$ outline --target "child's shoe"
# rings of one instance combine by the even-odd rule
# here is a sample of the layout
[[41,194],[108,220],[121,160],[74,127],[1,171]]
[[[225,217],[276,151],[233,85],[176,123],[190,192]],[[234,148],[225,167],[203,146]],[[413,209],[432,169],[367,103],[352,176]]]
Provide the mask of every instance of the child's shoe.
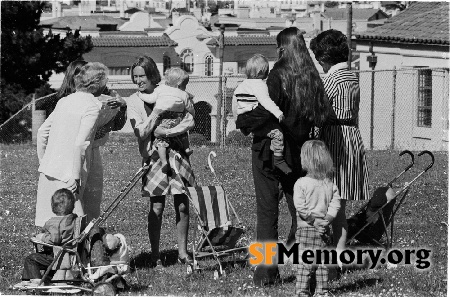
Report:
[[280,170],[285,174],[287,175],[291,173],[292,173],[292,171],[291,169],[284,159],[283,156],[278,156],[274,155],[274,166]]
[[192,150],[189,148],[188,147],[185,151],[185,152],[188,157],[193,154],[193,150]]

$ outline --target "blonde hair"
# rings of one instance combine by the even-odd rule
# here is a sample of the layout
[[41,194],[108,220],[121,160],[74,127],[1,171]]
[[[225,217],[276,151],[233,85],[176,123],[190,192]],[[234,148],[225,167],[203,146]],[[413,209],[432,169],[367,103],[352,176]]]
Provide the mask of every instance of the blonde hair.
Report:
[[97,62],[89,62],[81,68],[79,73],[74,78],[75,83],[75,87],[77,91],[82,91],[94,94],[99,90],[106,85],[107,81],[107,77],[108,69],[104,64]]
[[164,75],[165,79],[165,84],[169,86],[177,88],[184,83],[189,79],[189,75],[182,69],[177,67],[175,67],[167,69]]
[[304,143],[301,149],[301,164],[304,170],[306,170],[309,176],[315,179],[322,180],[331,179],[334,171],[333,165],[333,161],[329,152],[324,142],[317,140],[309,140]]
[[245,73],[248,79],[263,79],[267,78],[269,69],[269,66],[268,59],[264,56],[260,54],[255,54],[254,56],[247,60],[245,69]]

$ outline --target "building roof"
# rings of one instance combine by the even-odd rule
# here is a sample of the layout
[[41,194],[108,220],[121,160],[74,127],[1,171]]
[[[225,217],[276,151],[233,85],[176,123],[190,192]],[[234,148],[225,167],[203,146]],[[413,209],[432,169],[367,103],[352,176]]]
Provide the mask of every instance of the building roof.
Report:
[[109,36],[93,37],[92,40],[94,47],[162,47],[177,46],[177,43],[169,38],[168,36],[165,35],[161,36]]
[[[241,35],[239,36],[225,36],[225,43],[224,41],[225,46],[235,46],[256,45],[276,45],[276,37],[274,36],[262,35]],[[207,42],[208,47],[209,46],[219,46],[218,39],[214,38]]]
[[[353,20],[368,20],[372,17],[378,13],[384,18],[388,18],[389,16],[385,13],[382,11],[378,9],[352,9],[352,16]],[[327,18],[335,20],[346,20],[347,18],[347,10],[346,8],[340,9],[336,9],[330,8],[332,9],[326,9],[323,15]]]
[[449,2],[415,2],[411,6],[389,20],[383,25],[367,31],[362,34],[356,34],[356,39],[363,40],[361,39],[383,40],[392,42],[409,43],[436,44],[449,44]]
[[69,28],[75,30],[81,28],[81,30],[98,30],[97,25],[106,24],[117,24],[117,27],[119,27],[127,21],[119,18],[114,18],[110,16],[100,15],[91,15],[89,16],[67,16],[55,18],[50,19],[41,21],[39,25],[46,26],[50,26],[55,29],[64,29]]

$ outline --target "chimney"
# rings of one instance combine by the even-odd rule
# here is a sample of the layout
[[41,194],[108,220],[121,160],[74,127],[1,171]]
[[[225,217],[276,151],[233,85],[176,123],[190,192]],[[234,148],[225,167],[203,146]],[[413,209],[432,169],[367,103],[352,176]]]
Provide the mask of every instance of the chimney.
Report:
[[56,18],[57,16],[57,9],[56,5],[57,1],[55,0],[53,0],[52,3],[52,18]]
[[57,17],[62,17],[62,11],[61,2],[57,1],[56,4],[57,2]]
[[124,18],[125,17],[124,8],[124,0],[119,0],[120,17],[120,18]]

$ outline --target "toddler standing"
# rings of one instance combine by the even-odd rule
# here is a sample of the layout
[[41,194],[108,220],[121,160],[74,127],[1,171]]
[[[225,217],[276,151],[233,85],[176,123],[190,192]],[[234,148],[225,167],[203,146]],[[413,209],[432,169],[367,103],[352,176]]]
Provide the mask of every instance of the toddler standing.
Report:
[[[298,229],[296,235],[296,240],[299,244],[299,249],[300,253],[306,250],[324,249],[330,243],[331,239],[329,232],[329,225],[336,216],[340,206],[340,198],[338,189],[332,180],[333,166],[333,162],[329,153],[324,143],[318,140],[309,140],[304,143],[301,149],[301,160],[302,168],[307,171],[307,175],[298,179],[295,184],[293,197],[295,206],[297,211],[297,221]],[[297,271],[296,294],[299,296],[311,296],[310,283],[313,275],[316,275],[316,279],[315,296],[328,296],[328,268],[323,264],[318,265],[302,263],[298,265]]]
[[[158,126],[169,129],[174,127],[180,123],[184,117],[185,113],[188,112],[195,116],[193,100],[193,96],[185,91],[189,80],[189,75],[183,70],[179,68],[170,68],[165,73],[165,85],[158,86],[152,94],[140,94],[140,98],[145,102],[155,105],[153,111],[149,116],[152,120],[151,130],[153,130]],[[167,161],[167,147],[178,148],[183,149],[188,157],[192,152],[189,147],[188,133],[184,133],[180,135],[172,137],[164,137],[156,138],[153,145],[157,149],[159,157],[162,163],[162,172],[168,174],[171,172],[170,167]],[[150,151],[152,148],[146,148]]]
[[[276,104],[270,99],[268,88],[264,80],[268,77],[269,69],[268,60],[263,55],[257,54],[247,60],[245,71],[247,78],[235,89],[233,97],[233,110],[236,120],[236,128],[240,129],[245,135],[250,132],[252,124],[258,121],[257,115],[253,115],[252,111],[256,108],[259,104],[271,113],[281,122],[284,120],[284,114]],[[284,159],[283,154],[284,150],[283,135],[279,124],[275,124],[267,135],[271,140],[270,148],[273,152],[274,156],[274,165],[284,173],[287,174],[293,172]],[[245,120],[243,117],[245,114]]]

